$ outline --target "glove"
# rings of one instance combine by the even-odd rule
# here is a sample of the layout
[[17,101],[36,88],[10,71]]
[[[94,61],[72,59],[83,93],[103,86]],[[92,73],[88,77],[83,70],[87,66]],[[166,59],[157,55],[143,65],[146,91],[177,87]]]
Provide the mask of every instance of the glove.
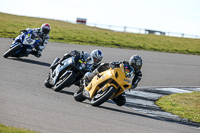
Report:
[[27,32],[27,30],[20,30],[20,32],[24,32],[23,33]]

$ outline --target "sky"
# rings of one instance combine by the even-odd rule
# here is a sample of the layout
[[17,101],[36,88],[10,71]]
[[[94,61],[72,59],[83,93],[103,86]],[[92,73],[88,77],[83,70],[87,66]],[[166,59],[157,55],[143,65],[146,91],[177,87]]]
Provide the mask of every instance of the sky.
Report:
[[169,32],[182,33],[192,35],[196,35],[200,36],[200,0],[0,0],[0,12],[8,13],[12,14],[28,16],[47,18],[69,21],[76,22],[77,17],[82,18],[87,18],[87,23],[96,24],[101,24],[115,26],[140,28],[143,29],[149,29],[162,31]]

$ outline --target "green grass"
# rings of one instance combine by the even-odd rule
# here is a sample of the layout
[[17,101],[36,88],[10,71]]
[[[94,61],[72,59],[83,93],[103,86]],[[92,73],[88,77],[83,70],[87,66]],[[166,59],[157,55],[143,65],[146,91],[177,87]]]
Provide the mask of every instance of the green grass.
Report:
[[194,92],[190,93],[174,94],[166,96],[165,96],[159,99],[156,103],[159,106],[164,110],[168,112],[170,112],[181,117],[182,118],[186,118],[190,120],[190,121],[199,122],[200,124],[200,92]]
[[116,32],[112,31],[84,25],[68,23],[66,22],[47,19],[19,16],[2,13],[0,13],[0,37],[4,37],[13,38],[19,34],[19,30],[25,29],[28,27],[33,28],[40,27],[42,23],[48,23],[51,25],[52,29],[50,33],[50,41],[54,42],[58,42],[76,44],[90,45],[99,46],[113,47],[122,48],[133,49],[153,51],[167,52],[178,53],[191,54],[195,54],[200,55],[200,39],[183,38],[173,37],[145,34],[138,34],[128,33]]
[[23,129],[13,127],[7,126],[0,124],[0,133],[37,133],[37,132]]

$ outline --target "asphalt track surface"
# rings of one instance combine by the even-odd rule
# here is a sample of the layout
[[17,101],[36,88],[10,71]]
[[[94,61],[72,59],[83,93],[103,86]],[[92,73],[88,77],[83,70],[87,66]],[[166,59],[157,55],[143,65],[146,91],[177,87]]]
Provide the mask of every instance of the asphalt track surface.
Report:
[[43,53],[42,58],[37,58],[31,55],[28,57],[19,59],[15,58],[10,58],[6,59],[2,56],[5,51],[7,51],[12,41],[12,39],[0,38],[0,71],[1,75],[0,86],[0,123],[7,125],[38,131],[42,133],[74,133],[81,132],[86,133],[90,132],[97,133],[105,132],[112,133],[131,133],[129,132],[145,133],[199,133],[200,129],[196,127],[180,124],[179,123],[156,119],[150,116],[130,109],[125,107],[119,107],[113,103],[107,102],[98,107],[92,107],[87,100],[81,103],[77,102],[73,99],[73,92],[75,91],[76,87],[65,88],[62,92],[54,92],[53,90],[45,88],[43,83],[48,73],[51,62],[57,57],[62,57],[64,53],[76,49],[90,52],[94,49],[98,49],[102,50],[104,54],[104,58],[103,62],[119,61],[124,60],[128,60],[131,55],[136,54],[140,55],[143,59],[144,64],[142,68],[143,78],[138,87],[145,88],[154,86],[177,87],[187,87],[200,86],[200,56],[194,55],[175,54],[154,52],[132,50],[89,46],[55,43],[49,43]]

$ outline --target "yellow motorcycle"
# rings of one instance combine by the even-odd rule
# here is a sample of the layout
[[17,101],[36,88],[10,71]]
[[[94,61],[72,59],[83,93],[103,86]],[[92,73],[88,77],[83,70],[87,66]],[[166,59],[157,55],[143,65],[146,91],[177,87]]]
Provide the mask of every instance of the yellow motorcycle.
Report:
[[117,65],[110,65],[109,69],[100,73],[95,76],[94,77],[90,83],[86,86],[85,86],[81,89],[76,90],[74,94],[74,99],[77,101],[81,102],[87,99],[91,101],[91,105],[94,106],[98,106],[110,99],[112,99],[118,96],[124,92],[125,90],[130,89],[132,84],[132,80],[134,76],[134,69],[128,65],[126,64],[120,63]]

